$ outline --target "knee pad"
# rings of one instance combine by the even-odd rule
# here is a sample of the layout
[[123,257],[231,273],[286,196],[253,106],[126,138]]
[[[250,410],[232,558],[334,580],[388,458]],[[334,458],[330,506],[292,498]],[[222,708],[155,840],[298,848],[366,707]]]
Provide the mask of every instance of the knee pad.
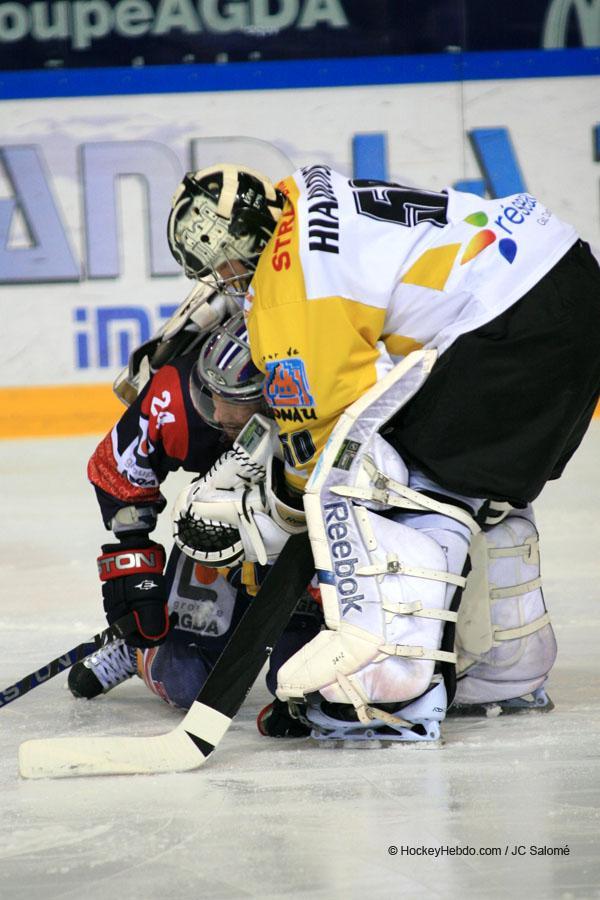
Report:
[[543,683],[555,660],[556,642],[544,600],[541,583],[538,535],[531,508],[513,511],[499,524],[474,538],[471,547],[472,567],[463,596],[458,618],[456,648],[458,657],[457,672],[459,678],[456,698],[459,703],[487,702],[512,698],[533,691]]

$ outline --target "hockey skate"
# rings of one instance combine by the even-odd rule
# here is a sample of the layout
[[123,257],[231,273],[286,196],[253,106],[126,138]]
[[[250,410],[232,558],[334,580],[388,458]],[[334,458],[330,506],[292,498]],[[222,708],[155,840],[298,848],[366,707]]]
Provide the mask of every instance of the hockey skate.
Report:
[[518,697],[485,703],[455,704],[448,709],[448,716],[472,717],[479,716],[490,718],[495,718],[501,715],[514,714],[526,712],[551,712],[554,708],[554,704],[542,685],[540,687],[528,694]]
[[257,727],[260,734],[267,737],[274,737],[278,738],[285,737],[299,738],[309,736],[311,729],[305,722],[293,716],[290,712],[287,704],[276,698],[261,710],[257,717]]
[[322,745],[343,746],[348,742],[356,742],[355,746],[369,746],[376,747],[387,746],[397,742],[408,742],[419,744],[439,745],[441,741],[440,723],[446,715],[447,697],[444,681],[433,682],[427,691],[419,697],[399,705],[391,704],[374,704],[372,711],[375,717],[367,724],[359,721],[354,707],[349,704],[328,703],[319,693],[308,695],[305,706],[292,704],[292,713],[311,727],[311,738]]
[[116,639],[82,661],[75,664],[70,670],[68,678],[68,687],[74,697],[90,699],[107,692],[137,674],[136,651],[128,646],[123,639]]

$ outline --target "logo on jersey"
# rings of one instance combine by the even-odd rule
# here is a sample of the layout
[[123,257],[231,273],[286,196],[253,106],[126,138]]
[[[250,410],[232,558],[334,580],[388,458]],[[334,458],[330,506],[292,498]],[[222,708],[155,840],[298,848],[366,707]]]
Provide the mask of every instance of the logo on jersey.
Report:
[[300,357],[275,360],[266,362],[266,374],[264,390],[265,397],[270,406],[277,407],[308,408],[314,406],[314,400],[310,390],[304,362]]
[[[178,597],[172,602],[173,610],[178,615],[177,630],[213,637],[221,637],[229,630],[233,614],[234,598],[230,597],[220,597],[216,591],[205,589],[201,600],[189,600]],[[208,597],[215,599],[205,599],[204,594]]]
[[281,407],[273,409],[273,415],[276,421],[280,421],[302,423],[310,420],[315,421],[317,420],[316,410],[313,408],[289,408]]
[[[534,197],[527,193],[523,193],[512,199],[511,203],[506,207],[504,203],[500,203],[500,211],[493,223],[502,233],[498,241],[497,248],[500,255],[511,265],[517,254],[517,243],[514,237],[515,232],[537,208],[538,202]],[[460,261],[461,265],[469,262],[497,240],[495,232],[485,226],[489,223],[488,216],[482,211],[478,211],[466,217],[464,221],[471,225],[483,229],[473,236],[467,246]]]
[[[491,229],[482,229],[472,237],[467,246],[460,261],[460,266],[469,262],[481,253],[485,249],[496,241],[496,235]],[[498,243],[498,252],[507,262],[512,263],[516,256],[517,250],[517,245],[515,241],[509,238],[501,238]],[[488,218],[486,214],[482,212],[478,212],[468,216],[465,220],[467,223],[477,227],[488,224]]]
[[137,447],[135,453],[136,457],[140,457],[145,460],[155,449],[148,436],[149,420],[143,416],[140,416],[139,425],[140,430]]

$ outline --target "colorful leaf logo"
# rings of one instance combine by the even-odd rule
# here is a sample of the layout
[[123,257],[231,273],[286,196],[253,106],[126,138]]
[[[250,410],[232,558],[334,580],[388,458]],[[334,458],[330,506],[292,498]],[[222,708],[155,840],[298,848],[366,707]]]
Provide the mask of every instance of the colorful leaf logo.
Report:
[[487,229],[477,233],[470,241],[461,260],[460,265],[463,265],[471,260],[496,240],[495,234],[491,230]]
[[486,214],[482,211],[478,211],[466,217],[464,221],[476,227],[484,227],[488,222],[488,218]]
[[515,258],[517,251],[517,246],[514,240],[504,238],[500,240],[498,247],[500,254],[511,264]]
[[[488,229],[480,232],[472,238],[467,247],[460,263],[462,265],[470,261],[495,240],[495,236],[493,232]],[[511,239],[503,238],[499,241],[498,250],[502,257],[510,264],[513,262],[517,254],[517,245],[515,241]],[[475,227],[482,228],[488,224],[488,218],[484,211],[477,211],[464,218],[465,222]]]

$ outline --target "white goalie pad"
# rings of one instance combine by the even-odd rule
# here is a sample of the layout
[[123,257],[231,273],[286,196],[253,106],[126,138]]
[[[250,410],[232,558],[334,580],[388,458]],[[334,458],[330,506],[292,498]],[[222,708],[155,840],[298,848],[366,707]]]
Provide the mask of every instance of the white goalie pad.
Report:
[[542,593],[538,537],[531,507],[524,510],[514,510],[500,523],[487,532],[476,536],[471,547],[472,569],[462,598],[457,626],[456,647],[458,658],[457,672],[459,676],[456,698],[457,703],[480,703],[507,699],[529,693],[542,685],[556,658],[556,642]]
[[[430,684],[436,661],[454,662],[454,654],[438,650],[444,623],[456,621],[456,614],[448,610],[449,584],[462,586],[464,579],[447,571],[447,559],[442,547],[430,536],[360,507],[354,507],[362,536],[352,545],[352,554],[334,558],[333,566],[341,601],[332,595],[332,584],[321,583],[321,592],[329,613],[329,631],[322,632],[279,669],[277,695],[294,697],[317,690],[331,702],[349,702],[348,686],[352,685],[359,696],[374,702],[401,701],[419,696]],[[349,520],[330,519],[328,526],[339,537],[333,544],[333,554],[347,553],[343,545],[347,539],[337,527]],[[390,559],[398,560],[397,572],[387,568]],[[332,624],[332,608],[340,613]]]
[[243,559],[264,565],[275,560],[290,535],[306,530],[306,520],[303,512],[289,506],[277,497],[273,488],[273,461],[281,451],[275,423],[257,413],[249,421],[236,440],[231,451],[224,453],[204,477],[195,481],[181,492],[175,503],[172,516],[174,541],[185,554],[209,566],[226,566]]
[[[277,693],[280,698],[298,697],[316,691],[332,702],[362,704],[366,701],[388,702],[412,699],[428,688],[436,662],[455,662],[455,654],[439,649],[443,624],[457,618],[447,607],[456,587],[465,586],[462,576],[448,570],[447,555],[435,539],[390,517],[395,507],[459,521],[459,530],[478,531],[478,526],[463,508],[433,500],[407,487],[407,467],[377,431],[411,398],[425,380],[436,357],[435,351],[420,351],[409,356],[340,417],[305,491],[304,503],[329,635],[319,635],[290,659],[279,671]],[[466,554],[467,540],[463,540],[462,560]]]

